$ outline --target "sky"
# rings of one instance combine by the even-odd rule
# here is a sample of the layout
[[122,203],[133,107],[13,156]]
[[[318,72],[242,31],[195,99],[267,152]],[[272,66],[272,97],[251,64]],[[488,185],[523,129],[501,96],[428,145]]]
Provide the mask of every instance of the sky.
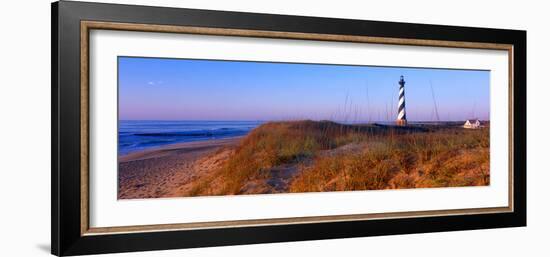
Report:
[[119,120],[256,120],[260,121],[309,119],[314,120],[328,120],[348,122],[369,122],[394,121],[397,115],[399,78],[402,74],[406,82],[405,91],[407,117],[408,121],[455,121],[473,118],[488,120],[490,102],[489,95],[490,71],[360,66],[320,64],[304,64],[211,60],[123,57],[118,57]]

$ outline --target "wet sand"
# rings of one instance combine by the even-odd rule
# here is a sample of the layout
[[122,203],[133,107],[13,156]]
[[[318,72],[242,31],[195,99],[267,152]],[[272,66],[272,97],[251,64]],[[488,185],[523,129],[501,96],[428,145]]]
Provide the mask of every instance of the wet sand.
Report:
[[132,153],[119,157],[118,184],[119,182],[118,195],[118,199],[136,199],[186,196],[191,183],[198,178],[208,175],[212,171],[220,167],[222,163],[230,157],[235,147],[242,137],[173,144],[159,148]]

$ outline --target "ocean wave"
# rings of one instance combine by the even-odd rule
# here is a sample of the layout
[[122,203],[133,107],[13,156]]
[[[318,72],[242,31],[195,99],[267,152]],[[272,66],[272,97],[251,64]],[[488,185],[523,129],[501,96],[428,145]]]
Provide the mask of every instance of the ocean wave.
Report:
[[218,139],[240,136],[246,135],[251,130],[257,126],[260,122],[193,122],[185,121],[179,122],[147,121],[135,121],[131,122],[121,122],[118,133],[118,148],[119,154],[125,154],[131,152],[174,143]]
[[149,137],[207,137],[223,135],[243,134],[247,132],[244,130],[238,130],[227,128],[223,128],[214,130],[190,131],[170,132],[157,132],[133,133],[132,135],[136,136]]

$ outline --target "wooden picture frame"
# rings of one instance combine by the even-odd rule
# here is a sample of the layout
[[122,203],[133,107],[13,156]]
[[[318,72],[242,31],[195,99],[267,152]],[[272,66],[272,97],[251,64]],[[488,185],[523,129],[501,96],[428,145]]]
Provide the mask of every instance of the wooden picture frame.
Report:
[[[229,12],[61,1],[52,3],[52,255],[72,255],[230,245],[384,235],[525,226],[526,220],[526,31],[367,21]],[[477,49],[495,49],[508,51],[509,83],[509,172],[508,207],[502,207],[341,215],[288,218],[201,222],[175,224],[108,227],[97,228],[89,226],[89,105],[89,30],[106,30],[230,36],[260,38],[273,38],[341,42],[347,42]]]

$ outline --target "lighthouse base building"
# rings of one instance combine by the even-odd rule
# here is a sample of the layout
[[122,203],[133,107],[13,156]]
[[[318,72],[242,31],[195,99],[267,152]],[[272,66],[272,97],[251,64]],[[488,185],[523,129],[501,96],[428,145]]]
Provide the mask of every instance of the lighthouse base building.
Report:
[[398,120],[400,119],[396,120],[396,125],[401,126],[405,126],[407,125],[407,121],[404,119]]

